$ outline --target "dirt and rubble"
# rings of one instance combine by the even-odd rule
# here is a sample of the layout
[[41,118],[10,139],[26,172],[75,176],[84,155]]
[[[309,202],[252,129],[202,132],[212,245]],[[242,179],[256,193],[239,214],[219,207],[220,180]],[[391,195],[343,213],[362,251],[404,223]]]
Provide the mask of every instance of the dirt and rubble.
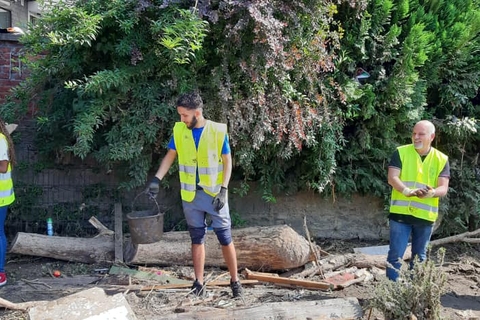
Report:
[[[378,281],[373,278],[333,290],[319,290],[300,287],[286,287],[280,283],[262,282],[244,285],[244,298],[232,300],[229,285],[207,286],[207,296],[200,298],[189,295],[189,287],[180,285],[176,288],[160,288],[144,289],[157,283],[154,278],[147,278],[113,271],[111,263],[93,264],[72,263],[45,258],[34,258],[27,256],[9,254],[7,260],[8,284],[0,288],[0,297],[14,303],[33,301],[55,300],[92,287],[100,287],[108,294],[123,293],[138,319],[158,319],[170,314],[187,314],[191,312],[223,310],[259,306],[280,302],[296,302],[317,301],[335,298],[357,298],[359,303],[364,309],[362,319],[382,319],[381,314],[374,310],[370,311],[366,307]],[[443,319],[480,319],[480,292],[479,288],[480,276],[480,246],[476,244],[455,243],[443,245],[446,249],[446,262],[442,267],[448,278],[447,293],[441,298]],[[184,283],[192,281],[193,269],[187,266],[148,266],[145,270],[153,270],[157,275],[161,274]],[[329,254],[351,253],[355,247],[362,247],[382,244],[353,241],[320,241],[316,243]],[[228,282],[229,278],[225,270],[218,268],[206,268],[205,272],[207,281]],[[29,319],[26,312],[1,309],[0,319]],[[323,275],[310,275],[307,280],[320,282],[325,281]],[[119,270],[131,270],[138,273],[139,267],[118,266]],[[302,271],[283,272],[293,278]],[[53,275],[55,270],[61,271],[59,278]],[[245,270],[241,270],[243,279],[246,279]]]

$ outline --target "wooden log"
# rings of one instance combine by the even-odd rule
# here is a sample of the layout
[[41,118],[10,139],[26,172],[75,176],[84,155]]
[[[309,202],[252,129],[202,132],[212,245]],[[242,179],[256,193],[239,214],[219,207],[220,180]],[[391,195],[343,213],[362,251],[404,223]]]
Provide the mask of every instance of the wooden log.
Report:
[[98,229],[100,234],[92,238],[64,237],[18,232],[13,241],[9,252],[19,254],[52,258],[66,261],[87,263],[110,262],[114,260],[115,244],[114,233],[103,225],[94,216],[88,221]]
[[114,261],[114,235],[89,238],[79,238],[69,237],[49,236],[38,234],[18,232],[14,239],[10,251],[12,253],[34,256],[38,256],[73,262],[91,263],[106,262]]
[[[301,266],[310,261],[315,259],[311,252],[309,242],[290,227],[285,225],[280,226],[260,227],[254,227],[232,230],[233,241],[236,248],[239,269],[246,267],[251,269],[267,271],[274,270],[284,270]],[[188,232],[166,232],[160,241],[150,244],[142,244],[136,245],[129,241],[126,246],[126,250],[124,256],[125,262],[131,264],[146,265],[150,264],[167,266],[176,265],[192,265],[191,252],[191,241]],[[206,239],[206,255],[205,266],[226,267],[222,254],[221,246],[213,232],[208,232]]]
[[359,303],[357,298],[337,298],[333,299],[328,299],[309,301],[281,302],[267,303],[255,306],[251,306],[229,309],[221,309],[217,308],[208,310],[197,310],[189,312],[164,315],[158,315],[156,319],[161,320],[185,320],[189,319],[206,320],[241,319],[314,319],[318,320],[339,319],[348,320],[361,319],[363,316],[363,310]]

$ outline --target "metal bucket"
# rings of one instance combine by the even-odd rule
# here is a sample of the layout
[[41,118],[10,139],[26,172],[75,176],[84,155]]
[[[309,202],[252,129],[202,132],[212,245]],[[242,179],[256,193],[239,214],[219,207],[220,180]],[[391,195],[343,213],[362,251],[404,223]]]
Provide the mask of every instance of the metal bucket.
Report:
[[163,221],[164,215],[157,210],[145,210],[143,211],[134,211],[127,215],[128,222],[131,238],[132,244],[147,244],[157,242],[161,240],[163,233]]

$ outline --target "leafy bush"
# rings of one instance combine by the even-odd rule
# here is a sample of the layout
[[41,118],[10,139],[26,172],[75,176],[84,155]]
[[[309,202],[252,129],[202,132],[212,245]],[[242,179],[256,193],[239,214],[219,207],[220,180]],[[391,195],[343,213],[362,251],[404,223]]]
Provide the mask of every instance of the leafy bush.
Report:
[[399,280],[395,282],[385,278],[381,280],[379,285],[376,287],[373,298],[369,302],[369,307],[374,308],[383,312],[386,319],[410,319],[409,316],[413,315],[420,320],[436,320],[441,319],[440,315],[441,307],[440,297],[446,292],[446,275],[440,268],[444,264],[445,249],[441,248],[437,253],[436,261],[428,259],[422,263],[415,261],[413,268],[409,270],[403,266],[399,273]]

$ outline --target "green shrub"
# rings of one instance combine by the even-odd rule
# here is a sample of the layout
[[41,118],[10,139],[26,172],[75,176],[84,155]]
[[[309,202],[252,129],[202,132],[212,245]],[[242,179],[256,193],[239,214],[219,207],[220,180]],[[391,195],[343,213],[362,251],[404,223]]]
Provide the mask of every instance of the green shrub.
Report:
[[446,274],[439,268],[444,264],[445,248],[438,249],[436,260],[427,259],[427,261],[420,263],[416,260],[412,269],[408,269],[405,264],[401,268],[398,281],[394,282],[386,278],[382,279],[376,289],[373,298],[369,302],[369,306],[383,312],[386,319],[393,319],[397,320],[406,319],[411,315],[416,316],[418,320],[433,320],[440,319],[441,304],[440,300],[441,296],[446,290]]

